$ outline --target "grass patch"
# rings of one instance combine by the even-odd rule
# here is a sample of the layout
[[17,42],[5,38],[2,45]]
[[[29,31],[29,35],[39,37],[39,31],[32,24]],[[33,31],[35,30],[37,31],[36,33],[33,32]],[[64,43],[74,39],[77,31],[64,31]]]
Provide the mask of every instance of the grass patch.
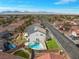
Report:
[[48,39],[50,40],[46,41],[46,43],[48,50],[56,49],[60,49],[60,48],[57,43],[55,39],[56,38],[51,38],[53,39]]
[[23,57],[29,59],[29,54],[21,50],[17,51],[14,53],[14,55]]

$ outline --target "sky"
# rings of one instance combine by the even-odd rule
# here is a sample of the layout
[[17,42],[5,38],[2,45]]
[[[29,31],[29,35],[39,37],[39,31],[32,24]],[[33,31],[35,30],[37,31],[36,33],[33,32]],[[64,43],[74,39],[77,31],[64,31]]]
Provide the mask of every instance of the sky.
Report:
[[72,13],[79,14],[79,0],[0,0],[0,11],[5,11],[9,10],[14,11],[14,10],[23,11],[34,11],[32,12],[40,11],[44,11],[58,13]]

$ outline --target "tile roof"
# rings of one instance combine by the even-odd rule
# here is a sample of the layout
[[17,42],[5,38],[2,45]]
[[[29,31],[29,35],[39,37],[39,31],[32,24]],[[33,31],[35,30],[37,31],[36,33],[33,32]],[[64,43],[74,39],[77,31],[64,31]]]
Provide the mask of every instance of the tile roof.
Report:
[[46,53],[42,54],[42,55],[35,58],[36,59],[63,59],[65,58],[61,55],[59,55],[52,53]]
[[5,30],[1,25],[0,28],[0,32],[4,32]]
[[42,32],[44,32],[45,34],[46,30],[40,27],[42,26],[39,24],[34,24],[30,26],[24,31],[28,33],[28,35],[29,35],[37,31]]
[[74,29],[76,30],[72,30],[72,32],[76,32],[78,36],[79,34],[79,29]]
[[63,59],[65,58],[61,55],[59,55],[51,54],[51,59]]
[[24,24],[24,20],[22,20],[15,23],[12,23],[6,27],[4,28],[10,31],[14,30],[23,24]]
[[20,21],[15,22],[17,23],[12,23],[5,27],[0,26],[0,32],[3,32],[7,30],[12,31],[13,31],[17,28],[21,26],[23,23],[24,25],[24,20],[20,20]]

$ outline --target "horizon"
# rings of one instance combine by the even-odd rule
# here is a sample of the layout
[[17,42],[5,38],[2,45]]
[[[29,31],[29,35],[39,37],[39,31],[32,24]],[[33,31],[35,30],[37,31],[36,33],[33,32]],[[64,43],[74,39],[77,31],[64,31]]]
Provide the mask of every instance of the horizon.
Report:
[[77,0],[26,0],[28,1],[24,0],[8,0],[10,1],[5,0],[1,0],[0,3],[0,12],[5,11],[24,11],[37,12],[43,11],[48,12],[61,13],[65,14],[63,13],[67,14],[79,14],[79,9],[78,9],[79,7],[78,3],[79,5],[79,1]]

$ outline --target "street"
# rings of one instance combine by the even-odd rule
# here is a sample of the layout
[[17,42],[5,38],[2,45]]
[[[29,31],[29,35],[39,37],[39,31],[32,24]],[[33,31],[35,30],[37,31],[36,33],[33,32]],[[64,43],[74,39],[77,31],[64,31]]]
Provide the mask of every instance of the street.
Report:
[[49,27],[49,29],[54,36],[55,36],[57,40],[62,46],[69,55],[71,59],[79,59],[79,48],[77,47],[76,46],[76,45],[65,36],[62,34],[56,29],[48,23],[44,23],[44,24],[48,29]]

